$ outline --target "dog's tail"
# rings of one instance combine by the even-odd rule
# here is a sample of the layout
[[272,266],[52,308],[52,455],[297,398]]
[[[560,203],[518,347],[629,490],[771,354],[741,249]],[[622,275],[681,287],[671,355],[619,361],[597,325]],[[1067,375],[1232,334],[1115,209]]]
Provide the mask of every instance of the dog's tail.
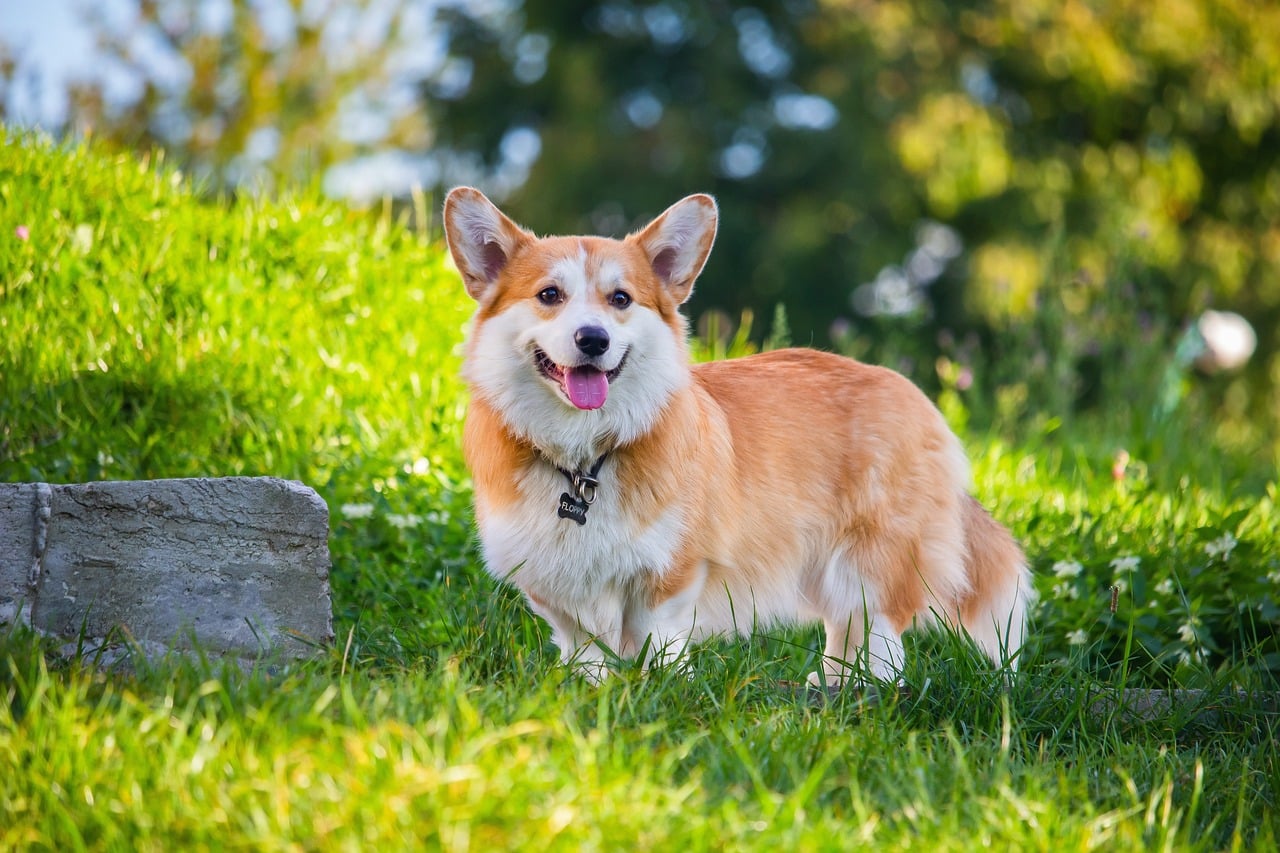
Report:
[[1007,529],[992,518],[976,499],[965,495],[963,512],[967,551],[966,568],[970,589],[960,602],[960,615],[963,626],[984,652],[995,662],[1016,669],[1018,656],[1023,644],[1027,611],[1035,596],[1025,556]]

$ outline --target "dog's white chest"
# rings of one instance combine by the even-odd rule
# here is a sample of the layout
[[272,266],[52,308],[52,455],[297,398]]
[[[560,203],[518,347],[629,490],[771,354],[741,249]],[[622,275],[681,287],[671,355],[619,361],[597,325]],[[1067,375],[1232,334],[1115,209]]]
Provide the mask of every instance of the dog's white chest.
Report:
[[495,576],[543,599],[559,601],[585,600],[597,596],[604,587],[623,583],[644,573],[662,572],[670,565],[682,534],[682,519],[674,508],[639,525],[623,512],[623,499],[604,472],[596,500],[586,509],[582,524],[561,515],[561,502],[571,488],[566,478],[550,467],[532,472],[520,483],[521,500],[501,511],[485,513],[479,530],[487,568]]

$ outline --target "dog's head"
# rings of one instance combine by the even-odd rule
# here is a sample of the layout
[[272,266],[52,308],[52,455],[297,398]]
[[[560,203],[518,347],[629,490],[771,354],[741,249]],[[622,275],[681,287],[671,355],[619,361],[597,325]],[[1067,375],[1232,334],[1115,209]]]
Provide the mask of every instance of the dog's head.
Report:
[[711,249],[717,226],[717,207],[710,195],[691,195],[671,207],[644,228],[621,240],[593,237],[536,237],[510,220],[479,191],[463,186],[448,194],[443,214],[448,245],[469,293],[478,303],[464,370],[472,389],[499,411],[513,428],[531,438],[534,430],[551,430],[550,443],[562,446],[575,441],[571,434],[558,441],[556,430],[632,440],[649,428],[672,392],[687,381],[685,323],[677,308],[687,299]]

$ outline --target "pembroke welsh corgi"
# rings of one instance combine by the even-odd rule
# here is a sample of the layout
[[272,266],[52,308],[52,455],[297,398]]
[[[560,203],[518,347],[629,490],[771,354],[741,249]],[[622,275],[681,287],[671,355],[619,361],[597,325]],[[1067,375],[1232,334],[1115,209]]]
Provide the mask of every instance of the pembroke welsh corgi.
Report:
[[462,444],[473,478],[480,543],[489,572],[522,590],[532,610],[547,621],[563,658],[592,678],[604,677],[609,658],[675,659],[697,638],[820,619],[826,631],[823,671],[809,675],[814,683],[842,684],[851,676],[897,679],[903,663],[902,633],[914,624],[945,623],[966,631],[995,662],[1015,666],[1031,589],[1025,558],[1012,536],[968,494],[969,469],[961,444],[924,393],[900,374],[823,351],[788,349],[706,364],[689,364],[687,320],[679,313],[711,251],[718,224],[718,206],[709,195],[690,195],[623,240],[586,236],[539,238],[514,223],[479,191],[463,186],[449,193],[443,210],[447,242],[468,294],[478,303],[465,346],[463,374],[471,395]]

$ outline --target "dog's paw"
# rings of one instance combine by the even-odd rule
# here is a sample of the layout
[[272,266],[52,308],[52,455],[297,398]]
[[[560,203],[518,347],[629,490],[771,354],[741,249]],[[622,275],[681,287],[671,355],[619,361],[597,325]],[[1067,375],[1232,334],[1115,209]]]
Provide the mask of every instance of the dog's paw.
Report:
[[806,681],[809,686],[835,692],[844,688],[847,683],[855,687],[863,685],[864,681],[849,674],[839,674],[821,671],[815,671],[808,674]]
[[612,670],[602,661],[583,661],[579,660],[570,664],[574,674],[586,681],[593,686],[600,686],[610,675]]
[[873,690],[881,685],[889,685],[902,689],[905,683],[901,675],[881,674],[873,673],[870,678],[857,674],[850,669],[845,669],[841,672],[815,671],[808,674],[806,681],[809,686],[825,690],[830,693],[837,693],[844,689],[863,690]]

